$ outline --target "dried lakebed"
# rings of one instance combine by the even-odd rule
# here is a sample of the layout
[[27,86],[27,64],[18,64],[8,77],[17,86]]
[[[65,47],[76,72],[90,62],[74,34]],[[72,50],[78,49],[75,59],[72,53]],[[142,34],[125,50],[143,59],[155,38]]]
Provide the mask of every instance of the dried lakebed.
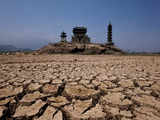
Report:
[[160,120],[160,56],[118,56],[96,55],[92,56],[82,55],[31,55],[8,55],[10,56],[1,55],[0,58],[0,120],[133,120]]

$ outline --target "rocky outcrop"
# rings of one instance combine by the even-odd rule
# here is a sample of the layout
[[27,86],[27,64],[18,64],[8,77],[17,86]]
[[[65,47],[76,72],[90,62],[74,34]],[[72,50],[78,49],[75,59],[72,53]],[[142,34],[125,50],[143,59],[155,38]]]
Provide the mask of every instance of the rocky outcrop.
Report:
[[50,54],[55,53],[66,53],[81,54],[122,54],[123,52],[122,50],[113,45],[109,45],[97,44],[92,43],[88,44],[73,43],[59,42],[60,43],[50,44],[46,46],[45,46],[37,51],[37,53],[41,54],[46,53]]

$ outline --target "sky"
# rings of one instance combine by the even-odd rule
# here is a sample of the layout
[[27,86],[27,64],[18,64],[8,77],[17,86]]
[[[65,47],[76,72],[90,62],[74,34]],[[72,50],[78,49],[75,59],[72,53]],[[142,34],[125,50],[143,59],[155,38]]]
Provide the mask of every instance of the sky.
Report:
[[92,42],[101,43],[107,43],[107,26],[110,20],[113,26],[113,40],[116,46],[120,48],[125,50],[136,51],[151,51],[155,52],[160,51],[160,0],[0,0],[0,45],[13,45],[20,48],[26,48],[37,49],[49,43],[59,42],[60,38],[60,34],[63,30],[68,34],[67,40],[71,42],[72,31],[73,27],[78,26],[83,26],[87,27],[88,31],[88,35],[91,39]]

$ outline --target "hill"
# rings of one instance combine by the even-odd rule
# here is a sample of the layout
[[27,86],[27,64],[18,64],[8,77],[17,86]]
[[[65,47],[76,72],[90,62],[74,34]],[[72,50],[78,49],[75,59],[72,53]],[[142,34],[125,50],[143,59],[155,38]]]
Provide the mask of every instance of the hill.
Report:
[[33,51],[31,49],[25,48],[18,48],[12,45],[0,45],[0,52],[11,52],[20,51],[24,52],[29,51]]
[[0,51],[17,51],[19,49],[15,47],[16,46],[8,45],[0,45]]
[[49,54],[58,53],[63,54],[67,53],[76,54],[120,54],[125,53],[122,50],[113,45],[108,45],[98,44],[92,43],[88,44],[72,43],[66,42],[68,43],[62,42],[58,42],[60,43],[51,44],[51,43],[41,48],[36,52],[40,54],[45,54],[45,53]]

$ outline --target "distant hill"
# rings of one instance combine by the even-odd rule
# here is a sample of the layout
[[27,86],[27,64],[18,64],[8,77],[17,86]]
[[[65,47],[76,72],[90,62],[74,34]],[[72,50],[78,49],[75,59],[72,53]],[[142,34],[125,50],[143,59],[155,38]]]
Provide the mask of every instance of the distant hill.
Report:
[[0,45],[0,51],[17,51],[19,49],[15,47],[16,46],[8,45]]
[[0,45],[0,52],[8,52],[21,51],[33,51],[31,49],[25,48],[27,49],[19,48],[18,48],[12,45]]

